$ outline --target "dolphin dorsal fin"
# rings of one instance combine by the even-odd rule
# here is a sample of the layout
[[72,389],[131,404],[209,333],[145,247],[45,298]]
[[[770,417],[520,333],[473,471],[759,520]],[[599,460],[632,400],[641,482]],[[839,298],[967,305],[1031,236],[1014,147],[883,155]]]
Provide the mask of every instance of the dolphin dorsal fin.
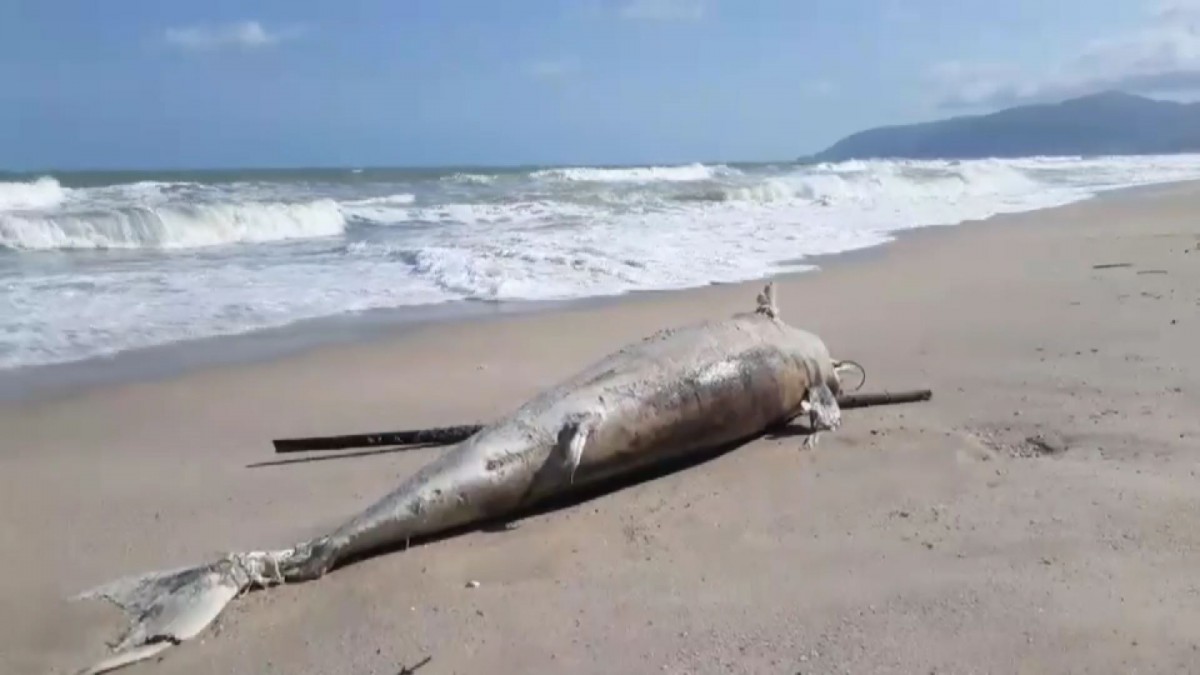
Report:
[[763,314],[774,319],[780,319],[780,314],[776,302],[776,298],[774,282],[769,282],[757,297],[757,304],[756,313]]

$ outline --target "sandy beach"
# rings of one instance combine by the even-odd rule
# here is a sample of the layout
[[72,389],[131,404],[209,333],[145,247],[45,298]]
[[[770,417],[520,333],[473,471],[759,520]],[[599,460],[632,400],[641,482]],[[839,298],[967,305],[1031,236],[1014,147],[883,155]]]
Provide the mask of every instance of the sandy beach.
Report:
[[[916,231],[887,246],[822,262],[822,271],[779,280],[784,320],[822,335],[834,352],[868,368],[867,390],[931,387],[929,403],[846,412],[843,428],[805,451],[799,437],[765,438],[703,465],[518,523],[509,531],[478,532],[349,565],[320,581],[241,597],[201,637],[124,673],[394,674],[430,658],[416,673],[1186,673],[1200,669],[1200,348],[1200,185],[1178,184],[957,227]],[[474,422],[499,417],[539,390],[621,345],[664,327],[751,309],[760,282],[639,296],[549,313],[434,324],[363,344],[326,347],[272,362],[207,369],[160,381],[108,385],[53,399],[0,405],[0,626],[0,673],[70,673],[96,660],[123,624],[118,611],[102,602],[68,603],[78,591],[123,575],[205,561],[226,551],[284,546],[327,529],[375,499],[438,452],[434,449],[282,464],[270,447],[273,438]]]

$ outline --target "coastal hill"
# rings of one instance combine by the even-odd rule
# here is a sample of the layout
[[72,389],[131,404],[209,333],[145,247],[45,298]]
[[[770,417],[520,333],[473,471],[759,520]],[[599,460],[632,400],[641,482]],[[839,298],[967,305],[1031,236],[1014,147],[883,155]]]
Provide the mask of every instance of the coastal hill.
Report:
[[925,123],[875,128],[848,136],[821,152],[800,160],[804,162],[830,162],[854,159],[963,159],[1049,155],[1086,155],[1168,154],[1200,151],[1200,103],[1189,104],[1156,100],[1119,92],[1107,92],[1067,100],[1059,103],[1020,106],[985,115],[963,116]]

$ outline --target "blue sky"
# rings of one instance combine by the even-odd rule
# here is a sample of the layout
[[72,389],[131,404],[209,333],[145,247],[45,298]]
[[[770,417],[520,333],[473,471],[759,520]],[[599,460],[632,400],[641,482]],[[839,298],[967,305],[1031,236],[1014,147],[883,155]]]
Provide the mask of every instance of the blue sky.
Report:
[[870,126],[927,119],[1137,83],[1146,93],[1185,97],[1200,79],[1200,2],[1129,0],[699,0],[299,0],[186,2],[158,0],[6,0],[0,4],[0,166],[19,169],[572,163],[630,163],[788,159],[820,149],[845,134]]

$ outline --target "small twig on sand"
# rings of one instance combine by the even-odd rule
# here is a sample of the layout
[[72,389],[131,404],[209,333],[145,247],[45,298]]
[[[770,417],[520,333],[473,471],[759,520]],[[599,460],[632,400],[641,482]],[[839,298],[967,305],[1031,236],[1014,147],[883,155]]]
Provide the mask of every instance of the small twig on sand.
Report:
[[1132,263],[1124,262],[1120,263],[1097,264],[1092,266],[1092,268],[1097,270],[1101,269],[1124,268],[1132,267]]
[[430,662],[432,657],[428,655],[426,658],[410,667],[406,666],[403,666],[397,675],[414,675],[417,670]]

